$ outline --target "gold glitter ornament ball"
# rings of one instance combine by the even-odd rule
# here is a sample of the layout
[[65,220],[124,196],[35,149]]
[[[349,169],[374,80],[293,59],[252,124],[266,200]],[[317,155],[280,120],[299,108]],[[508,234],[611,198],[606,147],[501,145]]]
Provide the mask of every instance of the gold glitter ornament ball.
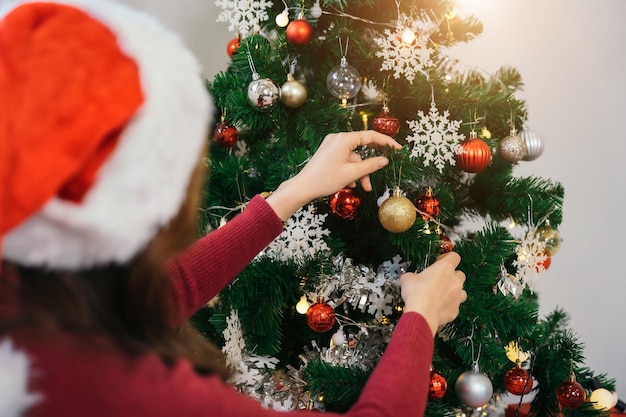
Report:
[[545,224],[538,228],[537,233],[540,239],[545,245],[545,247],[550,256],[553,256],[559,251],[561,243],[561,238],[557,230],[553,229],[547,221]]
[[526,145],[524,139],[519,136],[515,130],[511,130],[510,135],[506,137],[501,140],[498,146],[498,151],[501,156],[506,160],[511,163],[515,163],[520,161],[524,159],[527,153]]
[[417,216],[415,207],[409,199],[403,196],[398,187],[394,191],[392,196],[387,199],[380,205],[378,213],[379,220],[382,226],[387,230],[393,233],[400,233],[409,230],[415,222]]

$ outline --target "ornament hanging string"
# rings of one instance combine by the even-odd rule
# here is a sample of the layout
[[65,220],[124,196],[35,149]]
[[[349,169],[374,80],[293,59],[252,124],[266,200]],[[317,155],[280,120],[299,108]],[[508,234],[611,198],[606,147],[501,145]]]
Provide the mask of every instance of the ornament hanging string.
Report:
[[473,337],[474,339],[475,327],[475,323],[478,318],[479,317],[475,317],[472,322],[472,327],[470,335],[465,338],[469,341],[471,349],[472,364],[473,368],[477,368],[478,366],[482,348],[482,345],[479,345],[478,353],[479,354],[475,355],[475,347]]
[[349,37],[346,37],[346,41],[345,50],[343,48],[342,42],[341,38],[338,38],[340,50],[340,53],[342,57],[342,59],[345,59],[347,55],[349,42]]
[[251,54],[249,50],[247,52],[246,50],[249,66],[252,72],[252,78],[253,80],[257,80],[261,77],[260,76],[256,70],[254,62]]
[[527,212],[529,226],[532,230],[534,228],[533,209],[533,199],[531,195],[529,193],[528,195],[529,201],[528,210],[528,214]]
[[[430,85],[431,89],[431,107],[435,107],[436,103],[435,102],[435,95],[434,88],[433,84]],[[428,76],[428,74],[425,74],[427,81],[429,81]]]

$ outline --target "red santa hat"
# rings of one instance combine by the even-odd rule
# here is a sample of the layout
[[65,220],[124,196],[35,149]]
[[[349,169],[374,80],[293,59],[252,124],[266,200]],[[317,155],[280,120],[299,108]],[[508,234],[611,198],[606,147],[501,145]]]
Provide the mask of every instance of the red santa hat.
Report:
[[209,97],[203,83],[200,66],[180,40],[147,15],[109,0],[49,0],[45,1],[18,1],[0,7],[0,241],[2,258],[24,265],[49,267],[55,269],[81,269],[109,263],[124,263],[139,252],[162,226],[177,213],[206,139],[211,113]]

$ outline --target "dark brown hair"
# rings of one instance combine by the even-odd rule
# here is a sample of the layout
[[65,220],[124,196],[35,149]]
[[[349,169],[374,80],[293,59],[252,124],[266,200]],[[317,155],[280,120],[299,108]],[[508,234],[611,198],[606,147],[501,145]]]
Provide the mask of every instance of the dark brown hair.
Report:
[[175,302],[173,289],[164,265],[166,261],[178,255],[197,238],[197,206],[200,186],[204,178],[204,169],[198,168],[194,174],[189,186],[187,196],[178,213],[167,226],[161,229],[143,251],[127,265],[111,265],[85,271],[52,271],[9,264],[5,262],[3,273],[5,277],[13,275],[18,279],[0,279],[3,295],[14,291],[17,295],[17,311],[12,320],[0,324],[0,332],[10,331],[17,328],[31,330],[42,337],[51,336],[58,332],[71,332],[97,344],[103,335],[133,356],[155,351],[169,365],[179,358],[188,358],[200,372],[217,374],[224,378],[229,375],[222,352],[202,336],[180,313]]

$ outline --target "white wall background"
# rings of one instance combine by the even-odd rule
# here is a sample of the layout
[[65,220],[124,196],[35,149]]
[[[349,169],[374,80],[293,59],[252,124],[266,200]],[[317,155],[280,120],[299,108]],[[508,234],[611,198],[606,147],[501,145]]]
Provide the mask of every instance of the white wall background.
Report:
[[[560,251],[553,257],[551,266],[538,285],[542,316],[559,306],[571,315],[571,326],[584,344],[588,367],[599,373],[605,373],[617,380],[617,390],[622,400],[626,400],[626,360],[624,351],[626,326],[622,297],[626,292],[626,277],[623,266],[626,230],[623,211],[626,174],[626,80],[626,26],[623,22],[626,11],[626,0],[460,0],[459,13],[476,15],[484,23],[484,32],[478,40],[457,47],[449,53],[466,65],[481,68],[490,73],[502,66],[512,66],[520,71],[526,84],[522,97],[528,101],[530,126],[545,138],[546,148],[539,160],[522,163],[515,173],[551,178],[565,186],[564,220],[559,230],[563,241]],[[202,62],[208,77],[225,68],[227,60],[226,45],[236,34],[227,32],[227,24],[214,22],[219,12],[212,0],[125,0],[131,4],[157,15],[165,25],[178,32]]]

